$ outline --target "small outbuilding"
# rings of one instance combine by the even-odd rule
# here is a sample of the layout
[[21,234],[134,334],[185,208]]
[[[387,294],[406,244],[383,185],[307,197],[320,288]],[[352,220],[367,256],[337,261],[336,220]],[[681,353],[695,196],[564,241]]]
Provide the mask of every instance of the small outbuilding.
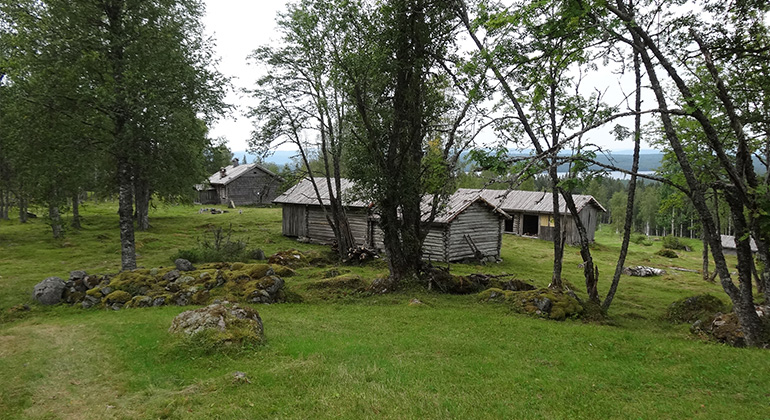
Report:
[[[552,193],[514,190],[489,190],[461,189],[457,191],[469,194],[478,194],[485,199],[511,216],[505,223],[504,231],[515,235],[536,237],[540,239],[552,241],[554,236],[554,227]],[[598,213],[607,211],[593,196],[574,194],[573,197],[580,219],[585,227],[590,241],[593,241],[598,221]],[[563,228],[566,232],[566,243],[572,245],[579,244],[580,239],[576,224],[566,205],[564,198],[560,197],[559,211]]]
[[227,205],[231,203],[238,205],[269,204],[277,197],[283,179],[258,163],[246,164],[240,164],[236,157],[229,166],[220,169],[220,171],[210,176],[205,184],[196,186],[198,193],[198,201],[203,204]]
[[[428,232],[423,245],[423,257],[430,261],[452,262],[470,259],[499,260],[505,221],[511,217],[477,193],[462,190],[450,197],[446,204],[429,225]],[[329,205],[329,196],[326,180],[317,179],[316,184],[324,206],[319,203],[314,187],[309,179],[305,179],[274,200],[276,204],[281,204],[283,209],[283,220],[282,231],[285,236],[301,238],[308,241],[320,243],[332,243],[335,239],[333,233],[326,219],[324,207]],[[345,193],[355,186],[351,181],[341,178],[341,188],[343,192],[343,201],[354,238],[357,244],[380,250],[384,250],[383,239],[384,235],[379,226],[379,216],[370,204],[353,198]],[[423,211],[426,221],[430,212],[430,201],[427,197],[423,202]]]
[[[737,248],[736,244],[735,237],[730,235],[721,235],[721,241],[723,250],[723,254],[728,255],[737,255]],[[750,248],[753,254],[758,252],[758,248],[754,239],[755,238],[750,238]]]

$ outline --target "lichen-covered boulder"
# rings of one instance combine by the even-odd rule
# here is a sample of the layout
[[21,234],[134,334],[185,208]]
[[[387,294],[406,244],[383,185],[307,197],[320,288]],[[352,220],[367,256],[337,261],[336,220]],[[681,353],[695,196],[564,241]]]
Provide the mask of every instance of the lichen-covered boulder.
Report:
[[734,347],[745,347],[746,344],[744,335],[739,323],[738,316],[732,312],[730,313],[719,313],[711,317],[701,320],[695,321],[690,329],[691,333],[707,339],[712,339],[719,342],[725,343]]
[[698,320],[711,316],[716,313],[722,313],[727,311],[726,305],[718,298],[708,293],[703,295],[697,295],[682,299],[671,304],[668,308],[665,317],[666,320],[676,323],[692,323]]
[[62,300],[66,285],[62,279],[58,277],[49,277],[34,286],[33,297],[35,300],[44,305],[54,305],[60,303]]
[[272,255],[268,258],[268,263],[273,264],[280,265],[289,267],[294,268],[308,266],[308,259],[303,253],[298,250],[294,249],[288,249],[290,250],[281,251],[276,253]]
[[489,302],[508,303],[518,312],[534,315],[555,320],[561,320],[578,317],[582,314],[584,309],[580,302],[568,293],[556,291],[548,288],[544,288],[526,291],[518,291],[504,290],[497,288],[490,288],[480,293],[479,297],[482,302]]
[[179,258],[174,261],[176,269],[183,272],[189,271],[193,271],[194,269],[193,264],[188,260],[180,258]]
[[216,303],[203,308],[183,312],[173,319],[169,333],[182,334],[193,336],[200,334],[205,334],[208,341],[224,344],[264,343],[264,330],[262,321],[256,310],[248,307],[241,307],[235,304],[223,303]]
[[658,268],[643,266],[637,266],[635,267],[625,267],[623,270],[623,274],[632,276],[643,277],[660,276],[666,274],[666,271]]

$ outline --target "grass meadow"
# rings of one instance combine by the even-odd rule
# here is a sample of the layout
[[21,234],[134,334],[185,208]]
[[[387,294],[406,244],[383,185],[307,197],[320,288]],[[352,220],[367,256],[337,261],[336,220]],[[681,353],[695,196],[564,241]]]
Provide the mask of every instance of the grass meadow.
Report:
[[[358,418],[665,419],[770,418],[770,352],[753,349],[738,349],[699,340],[689,334],[687,325],[672,325],[661,319],[668,305],[678,299],[708,291],[728,301],[718,285],[704,282],[697,273],[674,271],[669,267],[700,268],[701,245],[698,240],[686,241],[693,249],[674,260],[654,255],[662,244],[631,245],[627,265],[649,265],[670,270],[666,277],[644,278],[623,277],[607,324],[587,324],[578,320],[548,321],[514,313],[505,305],[479,303],[475,295],[451,296],[415,289],[382,296],[311,290],[305,287],[331,268],[371,279],[386,271],[385,266],[301,268],[297,276],[286,278],[287,288],[304,296],[306,302],[256,306],[265,324],[267,344],[240,351],[205,353],[170,336],[167,331],[174,316],[190,307],[166,307],[113,311],[66,306],[44,307],[31,303],[32,286],[48,276],[68,277],[70,271],[84,269],[90,274],[118,272],[120,261],[116,203],[88,204],[83,208],[84,229],[68,231],[64,240],[53,240],[43,217],[22,225],[15,221],[0,221],[0,419],[159,419]],[[172,265],[170,258],[180,249],[193,248],[212,226],[232,227],[235,236],[270,254],[282,249],[326,249],[281,237],[280,208],[246,208],[221,215],[198,214],[198,207],[161,205],[151,212],[151,230],[137,233],[138,264],[147,268]],[[552,243],[505,235],[500,265],[452,265],[453,273],[508,273],[541,286],[548,285],[552,261]],[[598,232],[594,254],[600,269],[600,293],[606,294],[620,247],[620,237],[606,226]],[[584,297],[578,249],[567,246],[564,276]],[[32,311],[13,314],[8,308],[27,303]],[[245,372],[251,383],[233,381],[234,371]],[[418,298],[426,305],[408,306],[411,298]]]

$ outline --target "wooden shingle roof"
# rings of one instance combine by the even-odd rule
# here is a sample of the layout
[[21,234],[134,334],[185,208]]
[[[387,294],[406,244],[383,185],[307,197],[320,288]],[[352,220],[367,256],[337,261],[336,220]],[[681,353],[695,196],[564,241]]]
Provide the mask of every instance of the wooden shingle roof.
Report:
[[[465,192],[469,194],[478,194],[490,203],[509,213],[512,212],[553,213],[552,192],[540,192],[513,190],[465,189],[459,189],[458,192]],[[579,212],[588,205],[594,205],[599,211],[606,212],[606,210],[592,195],[583,195],[573,194],[573,198],[578,211]],[[560,196],[559,205],[559,212],[563,214],[569,213],[564,199]]]
[[[434,219],[434,223],[450,223],[460,214],[473,204],[477,202],[487,207],[492,211],[505,218],[511,218],[508,214],[480,195],[477,191],[461,189],[450,197],[445,205]],[[272,201],[278,204],[309,205],[319,205],[316,194],[310,179],[306,178]],[[355,186],[354,182],[344,178],[340,179],[344,205],[353,208],[371,208],[371,203],[358,199],[353,198],[348,192]],[[325,178],[315,178],[316,184],[324,205],[330,205],[327,182]],[[425,196],[421,203],[422,218],[426,221],[429,216],[431,208],[431,196]],[[334,180],[331,187],[334,188]]]
[[[319,205],[316,193],[310,178],[306,178],[301,181],[276,198],[273,202],[279,204],[312,205]],[[343,195],[343,204],[349,207],[364,208],[369,208],[369,203],[351,197],[350,191],[355,184],[351,181],[344,178],[340,178],[340,182]],[[325,178],[315,178],[315,182],[318,188],[319,195],[324,204],[329,206],[330,202],[328,185]],[[336,188],[334,180],[332,180],[332,192]]]
[[226,185],[228,184],[242,175],[252,170],[259,170],[273,177],[277,177],[278,176],[258,163],[253,163],[251,164],[241,164],[236,166],[230,165],[224,168],[223,169],[226,176],[222,176],[222,170],[219,171],[211,175],[208,179],[208,183],[211,185]]

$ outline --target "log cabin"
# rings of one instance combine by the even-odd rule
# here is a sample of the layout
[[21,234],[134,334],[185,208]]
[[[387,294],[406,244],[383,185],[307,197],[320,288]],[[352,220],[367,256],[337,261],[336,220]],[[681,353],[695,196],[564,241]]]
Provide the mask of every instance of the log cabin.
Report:
[[[423,217],[428,229],[423,246],[423,258],[430,261],[453,262],[473,259],[491,261],[499,260],[504,226],[510,216],[476,193],[462,191],[451,195],[431,223],[427,223],[430,212],[430,197],[425,198],[422,205]],[[334,242],[334,234],[326,219],[329,202],[328,186],[325,179],[317,179],[316,183],[323,207],[319,202],[311,180],[306,178],[273,201],[282,206],[282,233],[286,236],[297,238],[311,242],[328,244]],[[340,179],[343,193],[343,201],[354,238],[357,244],[382,251],[384,247],[382,231],[379,226],[380,219],[375,209],[371,204],[348,195],[354,185],[350,180]]]
[[[554,227],[552,193],[514,190],[497,190],[459,189],[466,193],[479,195],[511,216],[505,223],[504,232],[512,234],[535,237],[540,239],[552,241],[554,236]],[[572,194],[581,221],[585,227],[589,241],[593,242],[598,221],[598,213],[607,211],[593,196]],[[567,207],[563,197],[559,197],[559,208],[563,229],[566,233],[566,243],[572,245],[578,245],[580,240],[579,234],[574,220]]]
[[220,171],[210,176],[205,184],[197,185],[198,195],[198,203],[205,204],[227,205],[231,204],[238,205],[270,204],[279,194],[279,189],[284,180],[258,163],[246,164],[240,164],[236,157],[229,166],[220,169]]

